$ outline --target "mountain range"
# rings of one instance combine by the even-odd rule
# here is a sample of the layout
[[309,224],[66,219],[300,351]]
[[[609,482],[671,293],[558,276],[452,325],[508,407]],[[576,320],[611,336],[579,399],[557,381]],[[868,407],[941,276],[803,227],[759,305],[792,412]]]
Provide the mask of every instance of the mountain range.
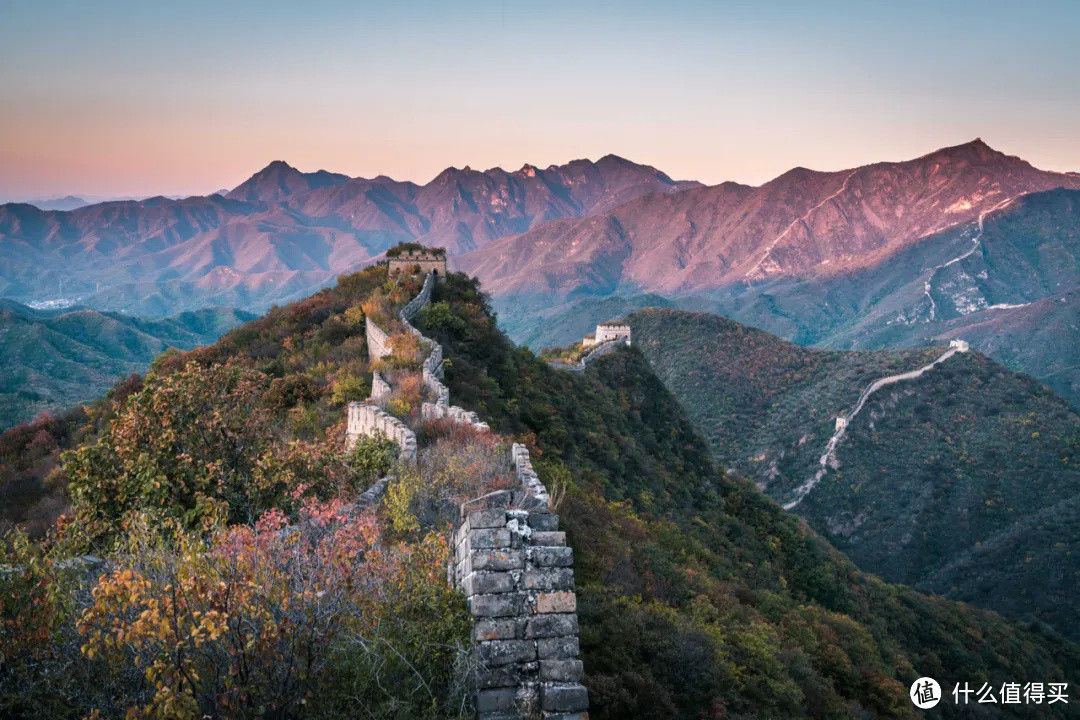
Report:
[[417,241],[459,252],[477,249],[502,236],[520,233],[551,220],[606,212],[631,199],[649,193],[674,193],[700,184],[674,181],[655,169],[608,155],[596,162],[582,160],[542,169],[527,165],[514,172],[449,168],[423,186],[382,176],[368,180],[327,172],[303,173],[277,160],[226,194],[176,200],[160,197],[139,201],[101,203],[67,212],[45,211],[28,204],[0,205],[0,294],[24,302],[79,303],[101,309],[160,315],[215,305],[261,310],[272,304],[304,296],[332,282],[337,275],[370,263],[389,247],[401,241]]
[[818,172],[798,167],[757,188],[732,182],[706,187],[612,155],[540,169],[527,164],[515,172],[448,168],[426,184],[298,170],[277,160],[231,191],[203,197],[101,203],[67,212],[44,211],[26,204],[0,205],[0,295],[37,306],[61,307],[76,303],[103,310],[159,316],[213,305],[255,311],[308,295],[343,273],[374,262],[397,241],[415,241],[449,249],[451,266],[479,275],[511,337],[534,347],[566,345],[591,325],[643,306],[668,304],[718,313],[804,345],[844,349],[914,347],[962,336],[1011,368],[1031,374],[1080,406],[1078,255],[1080,251],[1080,174],[1043,171],[977,140],[902,162],[883,162],[842,171]]
[[221,308],[209,308],[165,318],[147,319],[83,308],[60,311],[36,310],[8,300],[0,300],[0,431],[45,411],[55,412],[99,397],[124,376],[145,370],[152,360],[170,347],[187,350],[214,342],[223,332],[252,318],[249,313]]

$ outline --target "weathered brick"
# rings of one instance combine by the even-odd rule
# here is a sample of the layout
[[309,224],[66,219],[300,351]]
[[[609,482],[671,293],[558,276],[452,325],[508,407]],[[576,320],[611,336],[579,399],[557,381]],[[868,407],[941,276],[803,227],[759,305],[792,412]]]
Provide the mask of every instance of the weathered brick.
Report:
[[528,557],[530,562],[534,565],[540,567],[571,567],[573,564],[573,552],[572,548],[566,547],[546,547],[532,546],[528,548]]
[[558,530],[559,524],[559,515],[542,512],[532,512],[529,517],[528,523],[534,530],[543,531],[553,531]]
[[505,639],[516,639],[524,637],[525,620],[520,618],[498,617],[479,618],[475,623],[473,629],[473,636],[476,641]]
[[576,596],[574,592],[570,591],[555,591],[557,592],[543,593],[536,595],[535,609],[537,613],[571,613],[576,612]]
[[542,681],[577,683],[581,681],[583,676],[583,666],[582,661],[573,659],[567,660],[549,660],[540,660],[539,674]]
[[496,688],[517,688],[528,681],[534,681],[538,674],[538,662],[527,662],[480,668],[474,674],[474,681],[477,689]]
[[523,578],[524,588],[542,591],[573,590],[573,570],[566,568],[539,568],[526,571]]
[[488,689],[480,690],[476,696],[476,713],[506,712],[515,710],[516,690],[513,688],[504,688],[502,689]]
[[510,572],[473,572],[462,579],[461,584],[467,596],[473,595],[512,592],[515,588],[515,581]]
[[470,556],[469,560],[472,571],[484,570],[495,571],[515,570],[523,567],[522,553],[508,550],[490,549],[473,550]]
[[521,615],[527,597],[522,593],[506,593],[502,594],[474,595],[468,598],[469,612],[476,617],[503,617]]
[[555,712],[579,712],[588,709],[588,694],[586,689],[579,684],[558,684],[544,683],[540,689],[541,706],[544,711]]
[[542,511],[546,511],[549,506],[549,501],[547,497],[528,494],[521,498],[517,503],[525,510],[530,511],[530,513]]
[[570,659],[577,658],[580,652],[579,647],[579,639],[575,636],[563,636],[561,637],[541,638],[537,640],[538,655],[540,659]]
[[527,621],[525,634],[526,638],[545,638],[578,635],[578,619],[576,614],[551,614],[533,616]]
[[473,531],[468,538],[472,549],[493,548],[506,548],[510,547],[511,541],[511,534],[509,530],[505,528],[487,528]]
[[493,528],[504,527],[506,523],[506,511],[503,509],[491,509],[475,511],[468,514],[468,524],[470,529],[474,530],[486,528]]
[[559,531],[534,531],[529,540],[530,544],[534,546],[548,546],[553,547],[557,546],[562,547],[566,545],[566,539],[565,532]]
[[479,660],[487,666],[495,666],[516,663],[528,662],[536,659],[536,650],[535,643],[530,640],[495,640],[477,643]]

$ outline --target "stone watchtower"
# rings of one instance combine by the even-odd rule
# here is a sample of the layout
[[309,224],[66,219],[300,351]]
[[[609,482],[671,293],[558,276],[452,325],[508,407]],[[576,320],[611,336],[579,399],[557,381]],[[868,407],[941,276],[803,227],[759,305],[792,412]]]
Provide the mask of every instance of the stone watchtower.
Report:
[[409,248],[393,248],[387,252],[389,274],[404,272],[411,274],[417,271],[423,274],[434,272],[440,277],[445,277],[447,273],[446,251],[442,248],[407,247]]
[[587,346],[593,346],[612,341],[623,340],[628,347],[631,343],[631,328],[626,323],[615,321],[602,323],[597,325],[595,334],[585,336],[582,345]]

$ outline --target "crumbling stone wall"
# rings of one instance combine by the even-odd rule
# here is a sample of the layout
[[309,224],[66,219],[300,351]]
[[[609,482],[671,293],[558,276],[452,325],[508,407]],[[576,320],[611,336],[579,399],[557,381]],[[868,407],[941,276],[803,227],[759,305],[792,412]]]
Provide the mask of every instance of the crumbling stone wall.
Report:
[[369,358],[373,361],[380,360],[390,355],[392,351],[389,341],[388,333],[379,328],[370,318],[365,317],[365,332]]
[[[559,528],[559,517],[551,512],[549,494],[532,466],[527,447],[514,443],[509,458],[518,486],[463,505],[460,523],[454,534],[454,561],[449,573],[451,582],[464,591],[473,623],[473,651],[476,662],[474,698],[478,720],[588,720],[588,692],[582,684],[583,668],[579,655],[578,629],[573,574],[573,552]],[[443,382],[442,345],[424,336],[410,323],[430,300],[436,276],[430,272],[419,294],[400,311],[401,320],[430,350],[422,363],[423,382],[436,401],[422,404],[423,419],[446,419],[488,430],[476,413],[449,404],[450,392]],[[399,442],[407,459],[416,458],[416,436],[400,421],[370,403],[350,403],[348,427],[351,443],[357,434],[383,434]],[[614,342],[599,346],[582,360],[581,367],[593,357],[624,343]],[[368,492],[377,499],[390,479],[385,477]],[[382,379],[373,376],[373,396]],[[371,348],[372,328],[381,331],[369,321],[368,335]]]
[[559,361],[549,361],[549,365],[555,368],[577,373],[583,373],[589,363],[598,358],[608,354],[628,344],[624,339],[616,339],[597,344],[575,364]]
[[579,656],[578,625],[573,575],[573,550],[566,545],[565,533],[558,531],[559,517],[548,510],[548,493],[533,471],[526,447],[514,444],[510,458],[525,495],[516,494],[513,506],[468,511],[463,506],[463,519],[455,535],[454,581],[464,590],[473,623],[473,649],[477,667],[475,671],[475,703],[479,720],[587,720],[588,692],[581,682],[584,670]]
[[425,279],[422,287],[419,293],[408,303],[404,306],[400,312],[400,317],[407,324],[413,320],[422,308],[430,302],[431,295],[434,287],[436,276],[435,272],[429,272]]
[[390,385],[378,371],[373,372],[370,401],[380,401],[384,400],[390,396],[392,392]]
[[415,433],[402,421],[375,405],[365,402],[351,402],[348,407],[346,448],[351,449],[360,435],[374,437],[383,436],[399,445],[401,458],[410,461],[415,460],[417,453],[417,442]]

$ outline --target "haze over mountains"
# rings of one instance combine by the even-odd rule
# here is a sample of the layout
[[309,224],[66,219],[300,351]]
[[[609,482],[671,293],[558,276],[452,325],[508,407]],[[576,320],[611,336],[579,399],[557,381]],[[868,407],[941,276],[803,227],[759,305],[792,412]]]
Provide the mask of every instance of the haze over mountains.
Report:
[[83,308],[60,311],[35,310],[8,300],[0,300],[0,431],[44,411],[56,412],[100,397],[121,378],[131,373],[142,372],[159,355],[170,347],[187,350],[214,342],[223,332],[253,318],[249,313],[221,308],[208,308],[165,318],[138,318]]
[[612,156],[541,169],[527,165],[514,172],[449,168],[424,185],[387,178],[354,178],[327,171],[303,173],[277,160],[228,193],[202,197],[104,203],[61,213],[18,204],[0,205],[0,294],[25,303],[78,304],[139,314],[162,315],[214,305],[255,311],[312,293],[341,274],[372,262],[388,247],[405,240],[449,248],[452,265],[478,275],[495,300],[501,321],[515,339],[538,346],[564,344],[580,336],[581,326],[665,299],[681,306],[714,311],[798,342],[840,348],[916,346],[960,335],[1015,369],[1031,372],[1074,403],[1080,402],[1080,363],[1076,362],[1080,241],[1080,175],[1043,171],[976,140],[904,162],[885,162],[832,173],[796,168],[757,188],[730,182],[711,187],[673,180],[661,171]]

